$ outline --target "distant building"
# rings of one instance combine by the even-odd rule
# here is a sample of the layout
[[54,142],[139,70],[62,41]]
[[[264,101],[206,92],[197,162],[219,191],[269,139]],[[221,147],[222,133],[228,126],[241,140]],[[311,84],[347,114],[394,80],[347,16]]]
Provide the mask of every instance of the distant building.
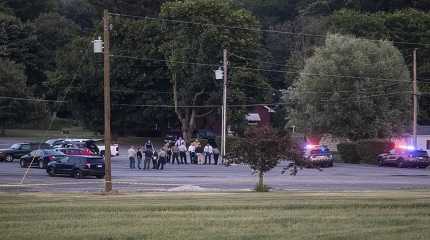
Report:
[[253,111],[248,113],[245,117],[246,120],[250,126],[257,126],[261,127],[266,126],[271,126],[272,122],[272,114],[276,112],[274,110],[268,106],[257,106]]

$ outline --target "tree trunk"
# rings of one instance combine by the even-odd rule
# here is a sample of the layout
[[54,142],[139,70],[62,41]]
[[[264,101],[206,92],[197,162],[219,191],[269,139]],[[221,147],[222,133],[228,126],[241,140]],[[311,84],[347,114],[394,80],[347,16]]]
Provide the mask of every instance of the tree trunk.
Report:
[[264,188],[264,175],[263,171],[259,171],[259,180],[257,188],[258,191],[262,191]]
[[5,130],[6,129],[2,127],[0,131],[0,136],[5,136],[6,135]]

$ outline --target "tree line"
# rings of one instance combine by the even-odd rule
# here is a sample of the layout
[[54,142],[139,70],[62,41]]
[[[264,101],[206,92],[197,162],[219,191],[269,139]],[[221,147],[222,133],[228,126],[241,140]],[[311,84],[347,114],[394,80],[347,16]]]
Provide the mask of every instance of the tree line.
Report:
[[[6,0],[0,3],[0,96],[7,97],[47,100],[63,100],[67,103],[22,101],[15,99],[0,99],[0,119],[3,127],[29,122],[45,121],[53,115],[77,120],[86,128],[101,131],[103,126],[102,59],[93,53],[91,41],[102,35],[102,12],[105,8],[115,13],[153,18],[134,18],[112,15],[112,128],[116,134],[127,134],[131,132],[180,127],[186,135],[213,119],[220,119],[220,108],[186,108],[181,106],[221,105],[222,83],[216,80],[213,73],[221,64],[223,48],[228,48],[230,66],[228,103],[238,105],[262,103],[286,103],[274,107],[273,126],[281,128],[292,125],[304,132],[331,132],[337,135],[360,138],[390,135],[407,129],[410,99],[403,95],[385,95],[383,99],[372,96],[372,104],[356,101],[352,104],[345,104],[346,95],[342,92],[355,90],[353,99],[408,90],[407,83],[389,87],[390,82],[370,81],[374,78],[399,78],[410,80],[412,49],[418,48],[418,74],[420,91],[424,93],[429,90],[428,77],[428,51],[430,18],[426,1],[348,1],[338,0],[320,1],[298,0],[167,1],[143,0],[42,0],[38,1]],[[229,124],[238,129],[243,128],[243,116],[250,109],[246,107],[229,108]],[[331,75],[358,75],[363,77],[363,81],[339,81],[319,86],[310,84],[332,81]],[[333,57],[334,66],[346,66],[332,69],[318,61],[319,54]],[[419,110],[419,123],[430,124],[430,111],[423,107]],[[428,105],[430,98],[423,93],[419,98],[420,106]],[[336,41],[351,44],[355,49],[335,47]],[[345,56],[336,56],[337,50],[356,57],[354,62]],[[384,44],[356,39],[388,40]],[[184,22],[168,22],[159,19],[176,19]],[[357,132],[363,126],[370,128],[365,133]],[[299,73],[315,73],[314,77],[306,77]],[[396,64],[374,64],[391,60]],[[317,92],[312,96],[303,93],[310,91]],[[218,24],[237,28],[217,27]],[[328,99],[331,104],[319,104]],[[178,107],[153,107],[157,105]],[[360,53],[368,54],[364,58]]]

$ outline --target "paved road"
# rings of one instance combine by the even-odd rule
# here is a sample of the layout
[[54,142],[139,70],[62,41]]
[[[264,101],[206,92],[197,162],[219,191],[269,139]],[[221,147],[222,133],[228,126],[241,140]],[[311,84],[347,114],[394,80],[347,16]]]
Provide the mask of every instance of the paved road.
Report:
[[[249,190],[253,188],[257,180],[248,167],[240,165],[232,167],[199,165],[167,165],[166,170],[162,171],[153,170],[145,171],[134,169],[128,169],[128,161],[125,155],[126,149],[121,149],[121,156],[113,158],[112,164],[113,184],[114,189],[127,192],[152,191],[180,191],[184,190],[197,191],[232,191]],[[281,166],[274,169],[265,176],[266,183],[276,190],[327,191],[350,191],[385,190],[416,188],[430,188],[430,169],[403,169],[386,167],[382,168],[369,165],[335,164],[335,167],[320,171],[312,169],[304,169],[296,176],[281,175],[281,167],[286,163],[281,163]],[[104,181],[95,178],[75,179],[68,177],[49,177],[43,169],[31,168],[29,175],[21,186],[20,182],[26,169],[20,168],[17,161],[13,163],[0,162],[0,191],[8,191],[12,192],[31,191],[76,192],[94,192],[103,190]],[[0,139],[0,144],[10,143],[9,140]]]

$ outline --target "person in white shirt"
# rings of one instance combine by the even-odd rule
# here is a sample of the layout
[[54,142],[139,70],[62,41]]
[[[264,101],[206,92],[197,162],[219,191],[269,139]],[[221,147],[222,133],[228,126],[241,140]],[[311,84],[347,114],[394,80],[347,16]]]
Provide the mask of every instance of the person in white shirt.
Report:
[[196,147],[192,144],[191,144],[188,149],[189,154],[190,156],[190,160],[191,164],[193,164],[196,157]]
[[211,164],[211,160],[213,152],[213,149],[211,145],[209,144],[207,144],[204,148],[205,160],[204,164],[208,164],[207,163],[210,165]]
[[135,164],[136,158],[137,153],[134,147],[135,146],[131,146],[128,150],[128,154],[130,165],[130,169],[134,169],[135,168]]

